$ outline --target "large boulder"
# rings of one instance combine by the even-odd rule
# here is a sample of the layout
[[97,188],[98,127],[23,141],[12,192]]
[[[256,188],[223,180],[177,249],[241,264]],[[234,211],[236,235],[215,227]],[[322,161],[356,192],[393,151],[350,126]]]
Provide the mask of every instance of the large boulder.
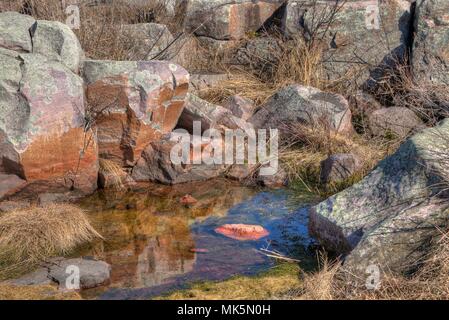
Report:
[[408,271],[426,254],[426,245],[430,238],[439,234],[438,227],[443,227],[447,222],[449,204],[447,191],[443,191],[449,180],[449,172],[447,167],[449,132],[449,120],[447,119],[436,127],[421,131],[405,142],[396,153],[382,161],[371,173],[360,182],[313,207],[310,214],[309,231],[325,248],[338,254],[347,255],[344,266],[353,274],[364,275],[369,265],[376,265],[385,271],[389,270],[397,272]]
[[219,40],[237,40],[241,39],[249,32],[256,32],[276,11],[283,4],[284,0],[217,0],[213,1],[207,0],[189,0],[185,20],[185,27],[190,31],[194,31],[196,35],[208,37]]
[[413,50],[413,61],[412,59],[414,73],[418,81],[426,80],[434,84],[438,84],[449,85],[449,14],[449,2],[445,0],[418,0],[416,5],[415,34]]
[[189,83],[189,75],[181,66],[161,61],[142,61],[138,62],[130,61],[119,62],[111,61],[98,61],[90,60],[85,63],[83,73],[87,86],[87,98],[95,118],[92,120],[98,132],[98,141],[100,158],[110,159],[121,165],[133,165],[139,158],[142,152],[150,142],[158,140],[162,134],[170,132],[174,129],[183,110]]
[[184,129],[193,134],[194,125],[195,121],[201,124],[201,132],[212,128],[220,130],[233,129],[241,129],[245,131],[254,127],[242,118],[234,116],[232,111],[221,106],[211,103],[200,98],[193,94],[189,93],[185,103],[185,107],[180,117],[177,127],[183,129]]
[[[178,141],[172,141],[169,137],[165,137],[158,141],[151,142],[143,152],[141,157],[132,171],[132,178],[136,181],[142,181],[146,182],[151,181],[171,185],[188,182],[205,180],[217,177],[226,171],[226,165],[212,164],[205,164],[198,158],[208,148],[209,144],[203,144],[200,137],[199,146],[201,151],[199,155],[192,152],[195,144],[191,136],[192,144],[190,148],[191,159],[190,163],[184,164],[175,164],[171,158],[171,151],[178,145]],[[195,159],[199,159],[198,164],[195,164]]]
[[73,72],[78,73],[85,55],[76,36],[68,26],[60,22],[54,21],[35,20],[33,17],[15,12],[4,12],[0,14],[0,47],[19,52],[37,53],[42,55],[51,60],[59,61]]
[[16,192],[22,187],[26,184],[26,181],[22,179],[15,175],[11,175],[0,173],[0,199]]
[[299,85],[289,85],[274,94],[249,120],[256,128],[274,129],[277,128],[283,130],[287,126],[297,123],[311,125],[321,125],[326,127],[333,131],[347,134],[353,131],[351,120],[351,113],[347,100],[341,95],[331,93],[323,92],[316,88]]
[[38,53],[43,55],[50,59],[61,62],[74,73],[79,73],[80,68],[84,58],[84,53],[78,39],[71,29],[66,25],[57,21],[48,21],[38,20],[35,26],[33,26],[31,33],[32,37],[33,53]]
[[83,191],[90,192],[96,188],[98,164],[95,134],[85,127],[84,91],[82,79],[62,64],[38,54],[23,53],[16,56],[12,54],[0,54],[0,115],[0,171],[17,175],[28,182],[39,181],[47,181],[56,183],[66,187],[79,189]]
[[324,39],[326,45],[322,59],[325,63],[323,65],[327,76],[330,80],[334,80],[349,76],[360,84],[370,84],[382,74],[382,70],[389,67],[402,60],[407,52],[407,47],[411,38],[410,32],[412,23],[411,6],[411,1],[404,0],[378,1],[355,0],[347,1],[338,1],[290,0],[287,5],[284,20],[284,32],[290,36],[301,35],[308,41]]

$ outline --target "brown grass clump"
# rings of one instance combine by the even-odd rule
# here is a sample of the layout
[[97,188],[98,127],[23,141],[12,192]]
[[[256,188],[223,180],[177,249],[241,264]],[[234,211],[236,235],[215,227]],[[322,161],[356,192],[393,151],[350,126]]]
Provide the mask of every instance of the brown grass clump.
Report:
[[112,180],[114,188],[118,189],[116,190],[121,190],[125,189],[125,186],[123,182],[123,178],[125,177],[125,173],[120,165],[113,161],[108,159],[99,159],[99,172],[104,174],[105,176],[109,176]]
[[12,274],[27,271],[38,263],[43,261],[52,256],[62,254],[66,254],[79,245],[101,237],[90,224],[83,210],[73,205],[65,204],[52,204],[45,207],[32,207],[25,209],[7,212],[0,216],[0,279],[6,278]]

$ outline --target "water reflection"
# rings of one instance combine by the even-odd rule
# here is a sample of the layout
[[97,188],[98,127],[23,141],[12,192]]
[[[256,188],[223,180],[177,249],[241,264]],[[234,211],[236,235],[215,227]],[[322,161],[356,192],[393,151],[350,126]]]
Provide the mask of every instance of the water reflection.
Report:
[[[267,247],[280,251],[287,255],[304,258],[308,256],[307,248],[312,240],[308,237],[306,225],[307,219],[307,210],[298,210],[298,203],[292,203],[286,191],[260,192],[226,180],[215,180],[207,182],[171,187],[156,185],[146,186],[131,193],[123,194],[111,192],[101,192],[85,200],[82,204],[89,211],[93,224],[106,239],[84,249],[77,255],[90,255],[108,262],[112,267],[110,284],[99,288],[88,290],[81,293],[87,298],[123,299],[130,298],[144,298],[163,293],[171,289],[185,286],[189,282],[200,280],[221,280],[237,274],[251,274],[272,266],[274,262],[259,252],[258,248]],[[260,224],[270,231],[270,236],[256,241],[239,241],[227,238],[214,232],[215,227],[227,223]],[[187,208],[179,203],[179,199],[188,192],[199,201],[193,207]]]

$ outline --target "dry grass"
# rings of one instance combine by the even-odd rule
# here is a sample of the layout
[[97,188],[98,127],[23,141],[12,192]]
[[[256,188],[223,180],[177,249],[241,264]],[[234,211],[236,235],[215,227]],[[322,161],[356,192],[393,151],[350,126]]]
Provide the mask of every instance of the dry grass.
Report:
[[125,172],[124,172],[122,167],[118,164],[112,160],[106,159],[99,159],[99,171],[111,179],[113,183],[113,187],[118,190],[122,190],[126,189],[123,180],[125,177]]
[[82,299],[78,293],[74,291],[66,292],[60,291],[57,287],[48,285],[19,286],[0,284],[0,300],[80,300]]
[[449,299],[449,231],[441,235],[436,242],[433,249],[423,263],[421,267],[417,272],[410,276],[402,276],[394,275],[388,272],[383,273],[380,278],[381,284],[377,290],[368,290],[363,284],[357,285],[348,282],[348,278],[338,262],[330,263],[326,258],[322,259],[322,269],[316,273],[306,274],[301,289],[296,297],[291,298],[308,299],[343,300],[351,299],[356,300],[418,300]]
[[0,280],[15,274],[29,270],[39,263],[54,255],[66,254],[79,245],[93,240],[93,239],[101,237],[90,224],[83,210],[75,206],[67,204],[54,204],[44,207],[33,207],[4,213],[0,218]]

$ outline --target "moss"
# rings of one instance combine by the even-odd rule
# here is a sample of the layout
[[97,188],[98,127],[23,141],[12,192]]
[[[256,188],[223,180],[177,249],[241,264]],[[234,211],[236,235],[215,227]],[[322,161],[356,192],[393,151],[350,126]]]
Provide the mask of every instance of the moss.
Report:
[[256,276],[237,276],[225,281],[220,282],[208,281],[196,283],[191,286],[191,288],[172,292],[167,295],[155,298],[158,299],[167,299],[171,300],[186,299],[208,299],[212,300],[217,299],[269,299],[280,298],[290,291],[299,288],[301,283],[299,275],[301,270],[297,264],[289,263],[281,263],[275,267]]

